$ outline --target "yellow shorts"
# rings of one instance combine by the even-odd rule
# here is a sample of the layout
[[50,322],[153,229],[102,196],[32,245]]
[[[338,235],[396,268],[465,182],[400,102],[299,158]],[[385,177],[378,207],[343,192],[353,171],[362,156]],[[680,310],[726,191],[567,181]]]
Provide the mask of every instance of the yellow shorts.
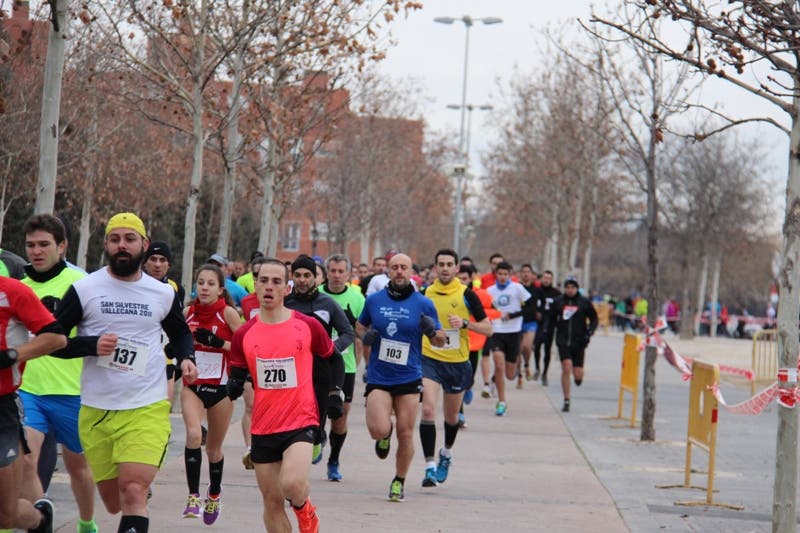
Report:
[[86,406],[81,406],[79,417],[79,437],[95,482],[118,478],[118,464],[123,463],[138,463],[150,465],[160,468],[164,460],[171,431],[169,416],[170,405],[168,401],[163,400],[152,404],[135,409],[119,410],[104,410]]

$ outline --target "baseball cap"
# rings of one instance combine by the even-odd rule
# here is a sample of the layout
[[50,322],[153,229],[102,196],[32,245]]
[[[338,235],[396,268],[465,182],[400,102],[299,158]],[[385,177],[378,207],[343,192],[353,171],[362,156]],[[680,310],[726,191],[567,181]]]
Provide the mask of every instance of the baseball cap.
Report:
[[145,226],[142,220],[135,214],[128,212],[116,214],[109,219],[106,226],[105,235],[108,235],[111,231],[122,228],[126,228],[134,230],[143,237],[147,237]]
[[392,248],[393,249],[389,249],[385,254],[385,257],[384,257],[387,262],[393,257],[401,253],[400,250]]
[[218,263],[223,266],[226,266],[228,263],[228,259],[221,255],[222,254],[215,253],[209,257],[208,262],[214,262]]

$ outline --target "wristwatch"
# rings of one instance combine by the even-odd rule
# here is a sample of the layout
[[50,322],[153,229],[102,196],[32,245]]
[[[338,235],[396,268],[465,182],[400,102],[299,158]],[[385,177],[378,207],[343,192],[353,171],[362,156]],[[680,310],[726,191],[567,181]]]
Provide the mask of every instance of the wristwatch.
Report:
[[16,349],[12,348],[8,348],[6,351],[7,356],[9,360],[16,361],[18,358],[18,353]]
[[461,329],[467,329],[468,327],[469,321],[467,319],[463,319],[463,321]]

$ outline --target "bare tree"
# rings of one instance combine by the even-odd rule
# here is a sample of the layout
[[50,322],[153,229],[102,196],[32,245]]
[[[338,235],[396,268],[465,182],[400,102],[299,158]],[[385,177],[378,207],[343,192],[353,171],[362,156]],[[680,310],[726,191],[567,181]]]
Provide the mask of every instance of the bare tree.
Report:
[[[624,147],[620,154],[620,160],[646,197],[647,265],[648,275],[646,293],[648,303],[648,322],[655,323],[659,313],[659,278],[658,241],[659,233],[658,172],[658,145],[663,141],[669,118],[683,110],[686,96],[691,90],[687,85],[688,69],[682,65],[672,71],[661,56],[655,55],[635,39],[622,39],[601,33],[600,19],[593,15],[593,26],[587,29],[594,38],[597,49],[604,59],[599,65],[603,72],[602,76],[617,115],[618,135]],[[657,354],[656,346],[647,346],[646,353],[643,388],[641,439],[645,441],[655,440],[655,365]],[[640,12],[624,4],[614,14],[622,23],[658,40],[661,32],[658,21],[649,19]]]
[[59,123],[62,82],[66,49],[67,17],[68,0],[49,0],[51,15],[51,28],[49,33],[43,90],[40,126],[39,168],[35,209],[35,213],[52,213],[55,205],[56,179],[58,159]]
[[[733,117],[718,130],[747,122],[762,121],[776,125],[790,136],[790,153],[786,192],[786,211],[783,228],[783,244],[779,282],[778,338],[781,367],[793,368],[797,365],[798,339],[797,317],[800,306],[796,292],[800,286],[800,276],[797,266],[800,261],[800,218],[796,215],[800,207],[800,160],[795,156],[800,150],[800,115],[797,110],[800,93],[800,52],[796,47],[800,34],[800,5],[795,1],[783,0],[768,3],[758,0],[743,0],[729,3],[724,6],[702,0],[626,0],[626,5],[649,19],[673,20],[677,29],[685,35],[684,43],[678,44],[646,34],[620,20],[609,17],[601,22],[624,33],[654,53],[680,61],[708,75],[714,75],[770,103],[783,112],[791,124],[789,129],[769,116]],[[797,447],[798,425],[797,414],[789,408],[779,407],[779,417],[773,505],[773,531],[795,531],[797,483]],[[781,388],[795,388],[795,383],[781,383]],[[714,132],[702,131],[696,136],[702,138]],[[761,65],[770,70],[769,75],[759,70]]]

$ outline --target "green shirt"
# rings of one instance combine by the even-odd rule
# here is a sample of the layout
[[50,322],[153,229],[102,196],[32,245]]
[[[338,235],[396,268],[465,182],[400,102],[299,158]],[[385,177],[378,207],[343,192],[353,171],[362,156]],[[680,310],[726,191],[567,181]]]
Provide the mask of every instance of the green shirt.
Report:
[[255,288],[254,287],[254,278],[252,272],[247,272],[249,273],[244,274],[236,279],[236,283],[237,283],[241,286],[250,294],[254,293]]
[[[365,299],[359,288],[347,284],[345,289],[342,293],[336,294],[329,291],[327,285],[320,286],[320,291],[332,297],[347,314],[347,308],[357,320],[363,309]],[[342,353],[345,365],[345,373],[356,373],[356,360],[354,348],[354,342]]]
[[[70,359],[61,359],[48,356],[43,356],[27,362],[22,380],[21,389],[31,394],[40,395],[80,395],[80,379],[83,363],[82,358]],[[74,268],[65,267],[56,277],[43,282],[38,282],[26,276],[20,281],[31,288],[40,300],[46,297],[53,297],[60,300],[74,282],[86,276],[86,274]],[[74,336],[75,330],[69,335]]]

